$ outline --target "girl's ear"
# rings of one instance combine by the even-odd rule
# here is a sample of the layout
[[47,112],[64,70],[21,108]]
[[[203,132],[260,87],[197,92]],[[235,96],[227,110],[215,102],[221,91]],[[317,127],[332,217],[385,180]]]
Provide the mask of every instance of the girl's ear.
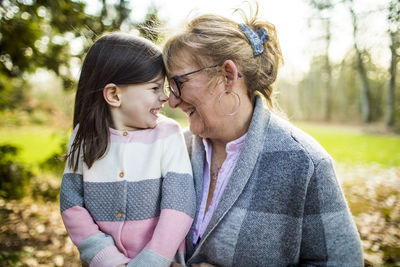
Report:
[[225,87],[226,86],[230,89],[232,89],[238,78],[238,70],[236,64],[231,60],[227,60],[223,63],[222,67],[222,71],[224,76]]
[[112,83],[110,83],[106,85],[103,90],[103,96],[106,102],[112,107],[119,107],[121,104],[120,91],[121,91],[119,87],[116,85]]

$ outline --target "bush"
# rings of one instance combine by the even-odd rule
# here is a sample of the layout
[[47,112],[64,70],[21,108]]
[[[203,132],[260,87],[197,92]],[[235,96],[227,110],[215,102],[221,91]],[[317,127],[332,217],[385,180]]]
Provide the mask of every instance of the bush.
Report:
[[0,264],[2,264],[2,266],[22,266],[21,261],[26,257],[28,253],[24,251],[0,251]]
[[31,188],[31,194],[32,198],[36,201],[47,202],[57,202],[58,200],[60,190],[61,180],[59,177],[36,177],[32,183]]
[[0,146],[0,178],[1,176],[0,185],[0,197],[7,199],[20,199],[27,195],[29,191],[29,185],[31,178],[33,175],[31,171],[27,167],[16,161],[15,162],[15,157],[18,153],[18,148],[14,146],[8,144]]
[[65,139],[61,142],[60,142],[58,150],[55,152],[42,162],[40,164],[40,169],[51,172],[52,173],[58,176],[61,176],[64,170],[65,164],[65,159],[67,152],[67,139]]

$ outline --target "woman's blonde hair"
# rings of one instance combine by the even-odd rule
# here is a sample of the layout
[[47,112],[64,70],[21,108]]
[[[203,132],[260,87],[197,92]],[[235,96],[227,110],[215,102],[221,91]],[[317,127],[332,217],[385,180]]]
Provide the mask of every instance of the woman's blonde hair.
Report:
[[264,43],[264,51],[255,57],[252,45],[243,31],[239,28],[238,23],[224,17],[216,15],[202,15],[190,21],[182,32],[172,37],[164,44],[163,51],[164,61],[166,65],[167,73],[173,67],[179,64],[180,56],[181,51],[188,52],[191,56],[191,62],[201,68],[213,64],[218,64],[230,59],[238,66],[239,71],[243,76],[246,85],[248,89],[248,94],[252,102],[257,94],[261,94],[266,100],[269,107],[273,109],[273,85],[277,76],[279,65],[283,60],[281,51],[274,25],[266,21],[257,19],[258,9],[258,4],[254,13],[252,11],[250,6],[250,18],[246,17],[245,13],[240,8],[236,10],[243,18],[245,24],[255,32],[260,28],[267,29],[269,40]]

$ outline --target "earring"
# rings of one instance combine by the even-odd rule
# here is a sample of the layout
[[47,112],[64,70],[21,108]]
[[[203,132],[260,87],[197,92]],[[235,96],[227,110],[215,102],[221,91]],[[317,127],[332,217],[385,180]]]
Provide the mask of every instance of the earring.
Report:
[[219,96],[218,101],[220,106],[220,108],[222,104],[222,109],[225,109],[223,108],[224,104],[222,103],[221,105],[221,99],[223,99],[223,96],[227,96],[229,95],[234,97],[235,105],[233,106],[237,106],[236,108],[232,109],[233,111],[229,113],[223,113],[223,115],[227,116],[231,116],[237,113],[239,109],[241,103],[240,101],[240,97],[236,92],[228,90],[224,90]]

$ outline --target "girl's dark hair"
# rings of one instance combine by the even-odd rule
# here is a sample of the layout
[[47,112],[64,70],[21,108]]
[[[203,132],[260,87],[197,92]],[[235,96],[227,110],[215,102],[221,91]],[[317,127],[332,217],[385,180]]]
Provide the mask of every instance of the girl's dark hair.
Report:
[[118,33],[111,33],[103,36],[97,40],[89,50],[84,60],[76,94],[75,101],[73,124],[74,128],[79,124],[76,135],[67,158],[69,159],[69,167],[75,171],[78,169],[79,157],[82,156],[85,163],[90,168],[96,160],[102,157],[107,150],[109,142],[109,128],[113,126],[112,118],[109,107],[103,97],[103,89],[107,84],[112,83],[119,85],[138,84],[150,81],[160,75],[165,75],[165,70],[162,55],[160,49],[155,45],[146,39],[128,34]]

